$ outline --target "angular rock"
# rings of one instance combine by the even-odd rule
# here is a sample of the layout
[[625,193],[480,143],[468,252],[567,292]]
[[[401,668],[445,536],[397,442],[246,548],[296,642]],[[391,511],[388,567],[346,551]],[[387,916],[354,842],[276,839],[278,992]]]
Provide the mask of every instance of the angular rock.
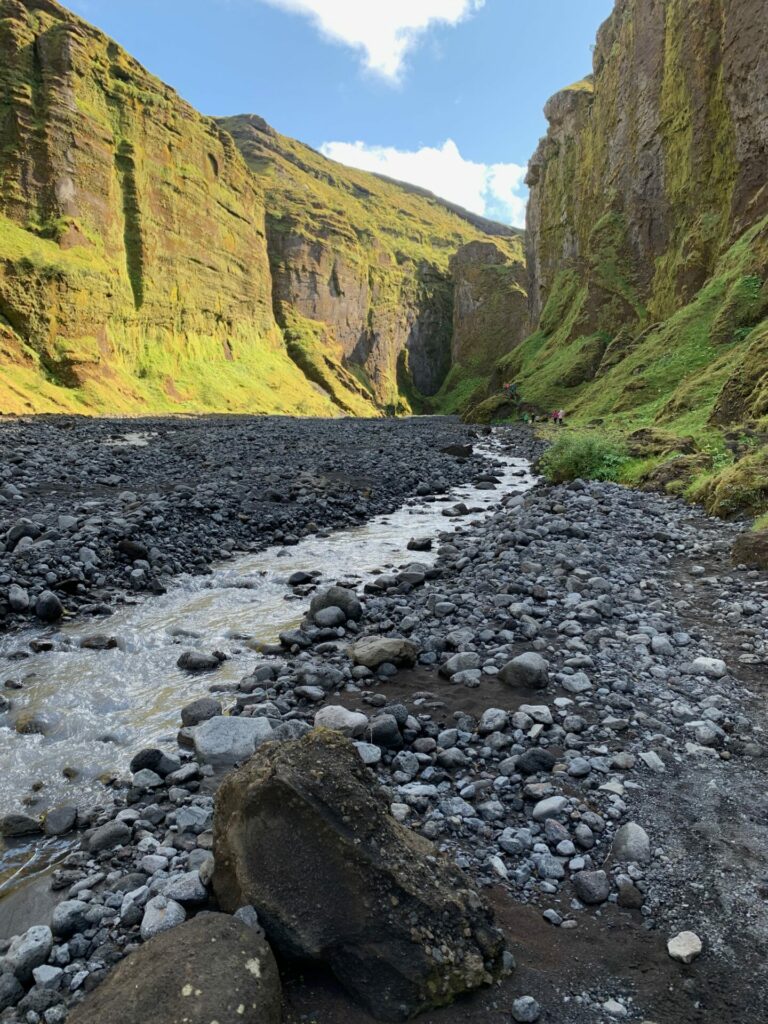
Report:
[[140,930],[142,940],[146,941],[161,933],[176,927],[186,921],[186,913],[183,907],[177,902],[163,895],[157,895],[148,901],[145,907]]
[[199,761],[216,766],[233,765],[250,757],[260,745],[272,737],[273,730],[267,718],[250,718],[217,716],[192,729],[195,753]]
[[281,988],[276,964],[270,948],[257,930],[224,914],[206,914],[155,937],[120,963],[96,989],[69,1016],[67,1024],[181,1024],[274,1024],[281,1024]]
[[732,558],[734,563],[757,567],[761,569],[768,569],[768,529],[748,530],[739,535],[734,543],[732,550]]
[[368,717],[364,714],[350,711],[342,706],[329,705],[317,711],[314,718],[314,727],[324,727],[338,732],[347,737],[359,737],[363,735],[368,726]]
[[702,941],[697,934],[691,931],[683,931],[669,939],[667,943],[667,947],[670,957],[684,964],[689,964],[701,954],[703,947]]
[[622,826],[617,832],[612,845],[612,855],[617,861],[628,862],[635,862],[642,865],[649,863],[651,859],[651,853],[650,840],[645,830],[635,822],[629,822]]
[[51,921],[51,929],[54,936],[61,938],[67,938],[76,932],[84,929],[87,925],[86,913],[89,909],[89,904],[77,899],[71,899],[58,904],[54,909]]
[[0,1012],[8,1008],[16,1005],[24,996],[24,989],[13,973],[9,972],[0,973]]
[[399,667],[412,666],[418,657],[419,651],[416,645],[404,639],[380,637],[364,637],[353,644],[349,651],[352,660],[357,664],[373,670],[385,663],[390,663]]
[[[467,889],[467,880],[454,866],[438,857],[432,844],[395,822],[352,743],[331,731],[315,731],[295,743],[265,746],[249,763],[226,777],[217,795],[214,824],[215,892],[223,909],[233,912],[243,905],[255,905],[268,937],[286,954],[326,962],[347,990],[381,1020],[403,1020],[425,1009],[450,1002],[458,994],[494,980],[502,970],[503,939],[478,896]],[[444,951],[436,959],[433,948]]]
[[527,652],[514,658],[503,667],[499,674],[499,678],[507,685],[515,687],[525,687],[531,689],[544,689],[548,685],[549,679],[548,663],[542,656],[534,652]]
[[533,747],[526,751],[518,757],[516,766],[518,771],[524,775],[529,775],[536,774],[540,772],[551,772],[556,762],[556,758],[550,751],[543,748]]
[[34,926],[13,941],[6,955],[6,962],[20,982],[27,984],[31,981],[33,970],[46,962],[51,952],[53,944],[53,937],[51,929],[46,926]]

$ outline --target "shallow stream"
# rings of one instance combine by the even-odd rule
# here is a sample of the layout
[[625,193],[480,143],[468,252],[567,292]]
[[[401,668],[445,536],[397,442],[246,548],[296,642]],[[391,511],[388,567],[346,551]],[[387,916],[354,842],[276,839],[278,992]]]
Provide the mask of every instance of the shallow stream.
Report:
[[[12,709],[0,717],[0,816],[16,810],[35,815],[49,807],[64,804],[89,805],[104,799],[106,793],[100,778],[127,772],[130,757],[140,748],[165,743],[174,745],[181,706],[207,693],[211,684],[236,686],[257,659],[251,644],[276,641],[280,631],[299,624],[309,598],[295,599],[286,579],[296,570],[318,571],[321,583],[350,580],[362,585],[383,570],[409,562],[433,563],[437,552],[408,552],[408,540],[452,531],[491,513],[505,494],[525,491],[534,483],[527,460],[506,457],[493,441],[480,449],[494,461],[498,485],[493,491],[466,484],[436,499],[413,499],[393,513],[375,518],[361,527],[308,538],[289,548],[274,547],[217,564],[210,575],[177,577],[163,596],[142,597],[120,606],[110,618],[75,622],[56,630],[29,630],[0,638],[0,683]],[[67,842],[38,840],[8,843],[0,852],[0,897],[22,877],[43,867]],[[194,677],[175,666],[181,651],[195,647],[206,652],[221,650],[229,656],[216,673]],[[80,641],[96,633],[116,638],[119,646],[106,650],[82,649]],[[460,518],[446,518],[441,511],[463,501],[472,513]],[[21,733],[16,729],[32,717],[44,733]],[[52,649],[32,653],[29,644],[50,641]],[[8,688],[7,680],[22,684],[20,689]]]

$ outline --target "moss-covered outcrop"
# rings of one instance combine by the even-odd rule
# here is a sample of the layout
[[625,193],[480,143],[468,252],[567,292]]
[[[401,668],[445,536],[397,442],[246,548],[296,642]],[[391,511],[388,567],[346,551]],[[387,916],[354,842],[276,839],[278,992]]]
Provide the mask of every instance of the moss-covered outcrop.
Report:
[[[218,122],[232,135],[265,192],[267,207],[267,234],[278,320],[283,325],[281,309],[292,309],[305,318],[324,323],[339,346],[343,363],[360,374],[380,405],[403,409],[424,407],[423,399],[438,392],[452,369],[454,379],[465,379],[470,371],[466,360],[457,358],[455,299],[461,297],[464,267],[472,263],[469,255],[455,264],[456,252],[487,246],[498,254],[498,261],[523,267],[522,234],[476,217],[421,190],[332,162],[303,144],[278,134],[258,116],[243,115]],[[474,360],[486,380],[494,360],[487,358],[486,343]],[[502,327],[495,342],[502,352],[511,328]],[[518,295],[523,287],[522,274],[518,273]],[[525,316],[524,307],[518,304],[518,316]]]
[[199,114],[104,35],[51,0],[0,0],[0,413],[61,411],[126,413],[216,410],[229,411],[377,415],[387,406],[405,411],[438,391],[450,369],[454,295],[449,260],[464,243],[491,238],[520,254],[521,239],[510,229],[486,224],[417,191],[336,165],[303,145],[281,137],[257,118],[233,119],[224,125]]
[[[692,495],[701,496],[718,513],[752,509],[758,499],[752,483],[754,455],[742,474],[729,465],[740,456],[727,446],[724,431],[747,427],[759,436],[768,415],[768,283],[768,22],[762,0],[665,0],[617,0],[614,12],[599,31],[591,76],[552,97],[545,109],[550,128],[530,163],[527,243],[531,316],[537,330],[501,362],[498,374],[517,379],[523,398],[544,408],[566,407],[572,422],[597,423],[624,434],[650,426],[681,437],[692,437],[710,460],[706,472],[697,467]],[[750,477],[739,492],[750,501],[736,501],[736,477]],[[722,495],[733,481],[734,502]]]

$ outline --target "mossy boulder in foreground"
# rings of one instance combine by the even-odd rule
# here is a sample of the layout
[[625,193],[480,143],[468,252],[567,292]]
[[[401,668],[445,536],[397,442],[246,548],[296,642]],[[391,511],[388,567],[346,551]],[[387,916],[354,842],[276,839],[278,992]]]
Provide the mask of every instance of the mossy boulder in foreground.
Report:
[[316,730],[297,742],[265,745],[249,762],[226,778],[217,796],[214,821],[215,891],[222,908],[232,912],[244,905],[254,905],[270,940],[284,955],[325,962],[348,991],[378,1019],[398,1021],[452,1001],[458,995],[495,980],[502,973],[504,942],[491,914],[457,868],[439,857],[431,843],[396,822],[389,814],[372,774],[363,765],[354,744],[329,730]]
[[107,978],[69,1017],[70,1024],[208,1024],[279,1024],[281,1017],[281,986],[273,954],[262,936],[239,921],[222,914],[205,914],[156,936],[124,960]]

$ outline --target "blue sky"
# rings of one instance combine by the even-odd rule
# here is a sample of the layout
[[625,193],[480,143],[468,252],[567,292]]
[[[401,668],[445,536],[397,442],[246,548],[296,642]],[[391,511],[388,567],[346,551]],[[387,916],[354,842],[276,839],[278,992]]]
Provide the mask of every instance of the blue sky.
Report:
[[115,39],[201,111],[214,115],[260,113],[278,130],[299,139],[339,160],[413,181],[485,215],[521,225],[525,199],[524,168],[546,126],[541,107],[552,93],[589,72],[596,29],[612,10],[613,0],[69,0],[69,6]]

